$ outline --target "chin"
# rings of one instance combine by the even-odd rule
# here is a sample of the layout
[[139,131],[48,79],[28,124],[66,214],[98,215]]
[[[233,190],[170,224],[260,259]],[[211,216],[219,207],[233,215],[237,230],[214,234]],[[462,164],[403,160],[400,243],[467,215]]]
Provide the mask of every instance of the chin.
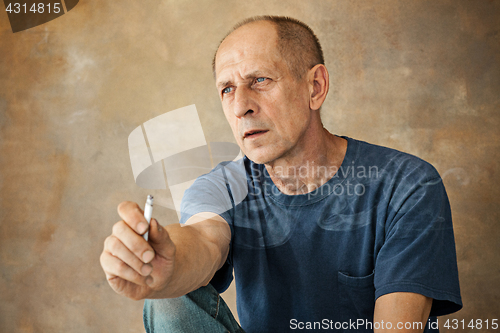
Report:
[[248,160],[249,159],[255,163],[258,164],[267,164],[277,159],[280,155],[275,152],[263,151],[253,150],[255,151],[247,151],[243,153],[247,156]]

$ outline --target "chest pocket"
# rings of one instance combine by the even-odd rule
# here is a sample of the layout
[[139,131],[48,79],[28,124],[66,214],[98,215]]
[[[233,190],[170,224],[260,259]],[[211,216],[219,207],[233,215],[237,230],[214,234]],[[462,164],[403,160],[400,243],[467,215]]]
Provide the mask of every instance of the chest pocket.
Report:
[[[375,302],[374,271],[368,276],[358,277],[350,276],[342,272],[338,272],[339,302],[340,300],[341,316],[343,321],[355,321],[358,319],[373,322],[373,317]],[[373,332],[373,330],[365,330],[365,327],[358,327],[358,332]]]

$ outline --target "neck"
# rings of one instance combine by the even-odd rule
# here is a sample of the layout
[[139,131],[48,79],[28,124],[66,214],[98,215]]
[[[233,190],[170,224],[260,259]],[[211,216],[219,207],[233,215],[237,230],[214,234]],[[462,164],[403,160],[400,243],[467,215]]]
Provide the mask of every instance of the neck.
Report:
[[317,135],[311,135],[303,139],[305,143],[286,155],[265,165],[266,168],[272,180],[281,192],[288,195],[294,195],[312,192],[333,177],[341,165],[344,158],[347,146],[347,141],[330,133],[321,125],[320,129],[316,131]]

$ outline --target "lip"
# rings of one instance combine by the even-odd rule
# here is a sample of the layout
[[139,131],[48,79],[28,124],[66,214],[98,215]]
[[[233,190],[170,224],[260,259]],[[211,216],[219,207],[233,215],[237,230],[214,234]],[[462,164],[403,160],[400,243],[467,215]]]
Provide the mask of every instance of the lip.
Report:
[[268,130],[262,129],[251,129],[253,130],[249,130],[244,133],[243,139],[253,139],[261,136],[268,132]]

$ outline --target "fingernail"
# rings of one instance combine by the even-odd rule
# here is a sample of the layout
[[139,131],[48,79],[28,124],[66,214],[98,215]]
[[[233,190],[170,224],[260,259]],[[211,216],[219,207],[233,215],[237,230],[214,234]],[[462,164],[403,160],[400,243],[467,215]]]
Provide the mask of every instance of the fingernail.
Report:
[[148,225],[146,223],[142,222],[140,222],[137,226],[137,231],[141,234],[142,234],[148,229]]
[[151,275],[149,274],[151,273],[153,269],[151,265],[145,264],[147,265],[143,265],[141,269],[141,273],[145,276]]
[[155,256],[153,252],[151,251],[147,251],[142,255],[144,256],[142,256],[144,264],[145,263],[149,263],[152,259],[153,261],[154,256]]
[[151,285],[153,282],[153,278],[150,276],[148,276],[145,281],[145,282],[147,285]]

